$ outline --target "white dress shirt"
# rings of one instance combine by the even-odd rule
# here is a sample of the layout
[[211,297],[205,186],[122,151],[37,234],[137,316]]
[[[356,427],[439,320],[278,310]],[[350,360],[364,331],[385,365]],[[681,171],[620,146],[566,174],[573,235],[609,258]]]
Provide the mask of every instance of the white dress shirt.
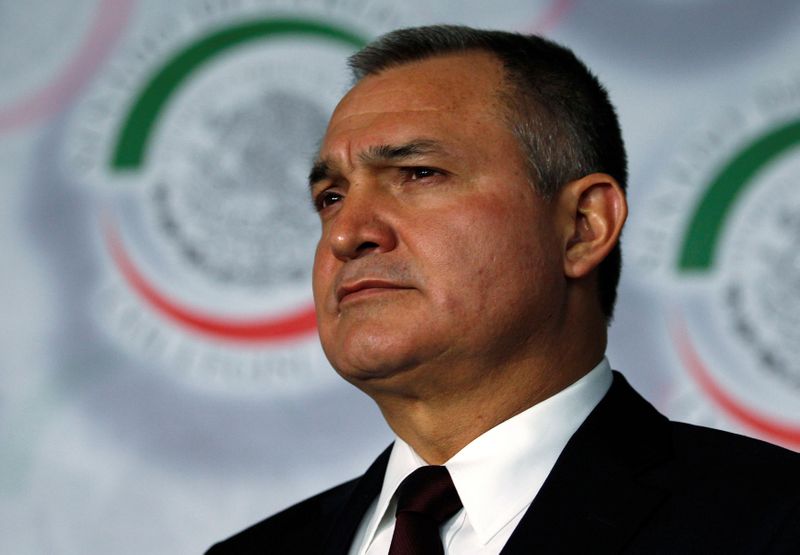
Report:
[[[440,528],[445,555],[473,554],[478,555],[499,553],[537,494],[569,439],[603,397],[611,385],[612,375],[608,361],[604,358],[592,371],[562,391],[487,431],[467,445],[445,463],[464,507]],[[400,438],[396,438],[388,463],[381,492],[364,516],[350,550],[350,555],[387,555],[395,525],[396,491],[402,480],[416,469],[427,464],[411,447]]]

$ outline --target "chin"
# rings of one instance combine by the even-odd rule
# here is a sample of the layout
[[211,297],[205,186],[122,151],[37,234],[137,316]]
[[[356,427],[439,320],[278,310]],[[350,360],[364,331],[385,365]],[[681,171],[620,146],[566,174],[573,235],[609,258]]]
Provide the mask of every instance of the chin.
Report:
[[342,342],[334,349],[323,347],[332,365],[343,378],[358,387],[373,382],[385,382],[403,374],[410,369],[418,365],[422,359],[418,342],[411,339],[403,339],[377,333],[366,336],[361,335]]

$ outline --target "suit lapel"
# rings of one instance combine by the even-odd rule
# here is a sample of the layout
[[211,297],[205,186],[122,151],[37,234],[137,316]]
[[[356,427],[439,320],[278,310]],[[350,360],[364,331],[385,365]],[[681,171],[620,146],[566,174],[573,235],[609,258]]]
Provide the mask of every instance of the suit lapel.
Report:
[[618,553],[665,497],[666,493],[645,483],[642,478],[647,471],[666,459],[670,453],[668,421],[632,389],[620,374],[615,373],[614,381],[608,393],[570,440],[536,498],[502,551],[502,555],[522,553]]
[[328,537],[324,544],[324,555],[346,555],[349,551],[352,542],[358,527],[368,508],[380,492],[392,447],[391,444],[373,463],[366,472],[356,483],[354,488],[344,501],[337,515],[333,519],[333,524]]

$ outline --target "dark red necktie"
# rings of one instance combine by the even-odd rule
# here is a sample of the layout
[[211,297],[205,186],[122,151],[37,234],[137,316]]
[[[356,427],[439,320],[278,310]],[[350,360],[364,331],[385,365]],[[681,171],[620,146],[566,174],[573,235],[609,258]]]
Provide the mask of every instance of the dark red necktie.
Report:
[[462,504],[448,471],[444,466],[425,466],[416,470],[402,481],[398,490],[398,502],[395,527],[388,555],[440,555],[444,553],[439,530],[441,525],[461,509]]

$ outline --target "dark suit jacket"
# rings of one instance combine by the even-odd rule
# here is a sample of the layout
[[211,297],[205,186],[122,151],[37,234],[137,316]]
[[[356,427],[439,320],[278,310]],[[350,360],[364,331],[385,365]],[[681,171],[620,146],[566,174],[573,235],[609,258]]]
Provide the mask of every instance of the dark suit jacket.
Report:
[[[574,553],[711,554],[800,553],[800,455],[756,440],[715,430],[668,421],[632,389],[621,375],[616,374],[609,392],[571,438],[543,486],[503,550],[504,555],[522,553]],[[390,449],[385,450],[363,476],[308,499],[212,547],[209,554],[346,554],[362,516],[379,493]]]

